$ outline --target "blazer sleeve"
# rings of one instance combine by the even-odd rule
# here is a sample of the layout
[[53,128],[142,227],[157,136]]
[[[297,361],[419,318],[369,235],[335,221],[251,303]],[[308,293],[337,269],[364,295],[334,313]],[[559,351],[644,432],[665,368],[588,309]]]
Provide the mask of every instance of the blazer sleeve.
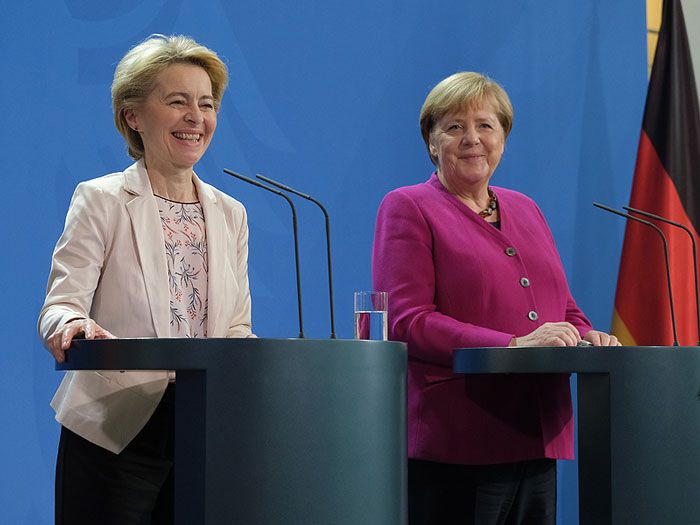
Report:
[[380,205],[376,225],[372,260],[374,289],[389,292],[389,324],[390,338],[408,343],[409,354],[415,358],[443,366],[451,366],[453,349],[463,347],[478,347],[507,346],[515,335],[501,332],[455,319],[437,311],[436,302],[435,269],[433,259],[433,233],[430,225],[419,207],[411,197],[398,190],[388,194]]
[[236,256],[234,272],[239,289],[238,294],[238,306],[235,313],[231,319],[226,337],[236,337],[240,338],[257,337],[252,333],[251,318],[251,299],[249,286],[248,269],[248,233],[247,214],[244,206],[238,203],[240,220],[236,227]]
[[109,217],[109,206],[107,200],[100,189],[88,183],[81,183],[77,187],[71,200],[63,232],[57,243],[53,254],[45,301],[39,315],[38,326],[39,334],[45,344],[48,337],[70,320],[89,317],[93,297],[98,284],[106,252]]

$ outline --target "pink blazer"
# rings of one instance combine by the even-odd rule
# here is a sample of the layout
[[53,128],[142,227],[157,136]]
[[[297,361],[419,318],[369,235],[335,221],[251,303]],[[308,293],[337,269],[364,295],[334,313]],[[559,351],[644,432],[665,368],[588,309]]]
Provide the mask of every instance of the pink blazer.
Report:
[[552,235],[541,212],[531,199],[515,191],[494,187],[499,203],[501,230],[487,223],[443,187],[435,174],[425,183],[391,191],[379,205],[373,252],[373,288],[389,292],[389,338],[408,343],[408,381],[409,457],[449,463],[487,464],[545,458],[573,459],[573,418],[568,375],[490,376],[464,376],[451,373],[453,348],[507,346],[513,337],[528,334],[545,322],[570,321],[583,336],[592,327],[572,298]]

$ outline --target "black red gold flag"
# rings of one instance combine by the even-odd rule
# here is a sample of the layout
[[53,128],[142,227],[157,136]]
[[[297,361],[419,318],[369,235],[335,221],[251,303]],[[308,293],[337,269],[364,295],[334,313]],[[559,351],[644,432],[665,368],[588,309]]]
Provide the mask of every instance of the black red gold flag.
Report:
[[[686,225],[697,236],[700,226],[700,115],[694,73],[683,14],[680,0],[664,0],[662,21],[649,84],[629,206],[657,214]],[[626,345],[671,345],[673,338],[662,246],[659,236],[654,231],[633,221],[627,221],[616,294],[612,331]],[[668,238],[673,291],[678,329],[678,338],[681,345],[696,345],[698,337],[691,244],[688,235],[679,229],[658,223]]]

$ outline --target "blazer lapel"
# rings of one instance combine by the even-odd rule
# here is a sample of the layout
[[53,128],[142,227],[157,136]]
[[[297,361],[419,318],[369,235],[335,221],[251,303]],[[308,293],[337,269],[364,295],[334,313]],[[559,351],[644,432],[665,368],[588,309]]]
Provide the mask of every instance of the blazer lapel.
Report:
[[229,327],[220,320],[225,300],[225,274],[228,244],[226,236],[227,232],[225,217],[217,202],[217,198],[213,191],[195,175],[194,180],[205,219],[205,226],[207,239],[208,281],[207,295],[208,299],[208,316],[207,333],[208,337],[225,337]]
[[125,204],[129,214],[140,265],[142,270],[152,318],[157,338],[165,338],[170,336],[169,317],[169,293],[167,275],[167,265],[165,253],[163,232],[155,199],[153,195],[147,173],[141,160],[133,165],[124,172],[125,180],[124,190],[133,197]]

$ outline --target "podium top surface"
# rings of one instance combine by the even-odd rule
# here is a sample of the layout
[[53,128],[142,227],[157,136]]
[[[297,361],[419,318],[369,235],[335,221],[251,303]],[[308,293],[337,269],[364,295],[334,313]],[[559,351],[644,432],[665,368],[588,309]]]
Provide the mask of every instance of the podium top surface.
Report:
[[67,353],[66,362],[56,364],[56,370],[198,370],[213,369],[227,361],[249,360],[256,357],[264,363],[300,358],[321,360],[332,358],[338,361],[373,361],[379,359],[393,359],[406,360],[406,347],[404,343],[384,341],[325,339],[218,338],[193,339],[189,338],[140,338],[130,339],[74,340]]
[[669,363],[684,363],[688,366],[700,366],[700,347],[658,347],[515,347],[465,348],[455,349],[453,353],[453,371],[457,373],[609,373],[615,371],[623,371],[636,367],[663,367]]

